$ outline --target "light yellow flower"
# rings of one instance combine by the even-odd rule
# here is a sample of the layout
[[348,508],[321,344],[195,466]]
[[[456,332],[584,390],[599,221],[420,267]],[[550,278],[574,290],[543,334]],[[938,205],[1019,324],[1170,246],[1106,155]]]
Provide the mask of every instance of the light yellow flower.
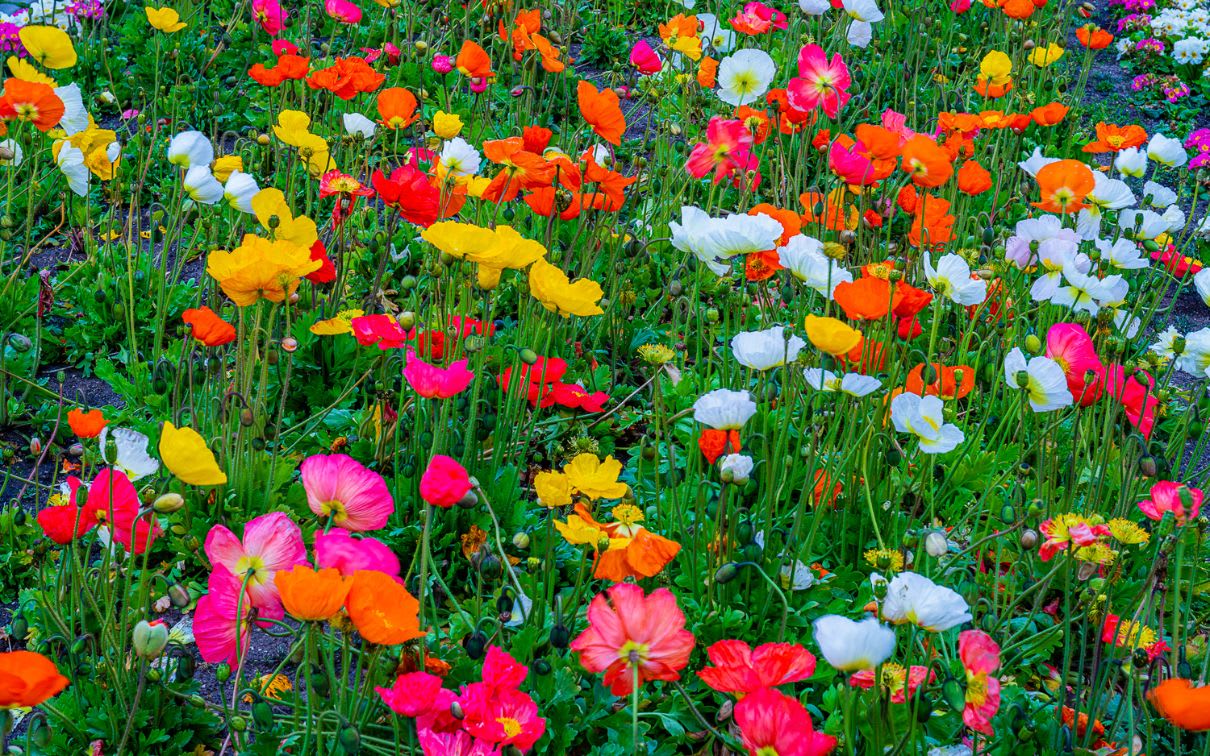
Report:
[[165,421],[159,444],[159,452],[162,461],[177,478],[190,485],[205,486],[221,485],[227,483],[227,476],[220,468],[202,436],[192,429],[187,427],[177,428],[170,422]]

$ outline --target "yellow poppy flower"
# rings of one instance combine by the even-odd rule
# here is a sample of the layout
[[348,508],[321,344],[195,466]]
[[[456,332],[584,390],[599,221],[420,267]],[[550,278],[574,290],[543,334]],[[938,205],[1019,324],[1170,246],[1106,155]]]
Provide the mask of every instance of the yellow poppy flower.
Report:
[[836,318],[807,315],[805,322],[805,328],[808,338],[817,349],[835,357],[847,353],[860,344],[862,339],[861,333]]
[[316,335],[339,335],[351,333],[352,329],[351,323],[352,319],[364,315],[364,311],[359,308],[339,311],[336,317],[314,323],[309,328],[310,332]]
[[[309,251],[318,238],[317,226],[314,221],[304,215],[295,218],[282,192],[272,188],[266,188],[258,192],[251,201],[253,211],[259,223],[268,231],[272,232],[276,240],[286,241]],[[272,217],[278,218],[276,228],[271,228]]]
[[627,484],[617,481],[622,469],[622,464],[610,455],[602,461],[589,452],[577,456],[562,469],[573,489],[592,499],[618,499],[625,495],[628,489]]
[[52,87],[57,87],[57,82],[51,77],[41,72],[26,59],[15,56],[10,56],[7,60],[7,66],[13,77],[25,81],[45,84]]
[[39,26],[25,26],[19,32],[20,41],[30,56],[44,67],[55,70],[69,68],[76,64],[78,57],[70,37],[62,30],[53,26],[37,25]]
[[540,503],[544,506],[553,508],[572,504],[570,480],[567,475],[552,471],[542,471],[535,476],[534,485]]
[[1063,56],[1065,52],[1063,48],[1053,42],[1044,47],[1035,47],[1030,53],[1028,58],[1029,62],[1036,66],[1043,68],[1047,67],[1056,62]]
[[504,269],[521,270],[546,255],[546,248],[540,243],[526,238],[509,226],[502,225],[492,229],[485,229],[472,224],[447,221],[435,224],[422,233],[422,237],[446,254],[478,264],[478,282],[481,288],[489,290],[497,286]]
[[601,315],[604,311],[597,305],[604,293],[599,284],[589,279],[580,279],[571,283],[566,274],[558,268],[542,259],[537,259],[529,269],[530,292],[546,309],[563,317]]
[[243,161],[241,156],[237,155],[225,155],[217,158],[212,165],[212,173],[217,180],[221,183],[226,183],[234,171],[243,171]]
[[190,485],[205,486],[221,485],[227,483],[227,476],[219,467],[213,454],[200,434],[188,427],[177,428],[170,422],[165,422],[163,428],[159,445],[159,453],[162,461],[177,478]]
[[298,149],[301,157],[307,161],[309,170],[314,177],[336,167],[332,159],[327,141],[309,130],[310,118],[306,113],[294,110],[285,110],[278,114],[277,124],[273,126],[274,134],[284,143]]
[[438,111],[433,117],[432,124],[434,133],[443,140],[451,139],[457,136],[461,131],[464,124],[460,117],[456,114],[452,114],[442,111]]
[[995,84],[1003,84],[1010,79],[1012,65],[1010,57],[1001,51],[992,50],[982,59],[980,65],[980,74]]
[[179,31],[185,28],[186,24],[180,20],[178,12],[171,8],[167,7],[158,9],[148,6],[146,6],[145,11],[149,24],[154,28],[167,34],[171,34]]
[[298,288],[300,277],[318,269],[323,263],[319,260],[312,260],[308,249],[283,240],[272,241],[250,234],[244,236],[241,245],[231,252],[220,250],[210,253],[207,262],[207,272],[218,281],[223,291],[237,306],[244,307],[254,304],[261,298],[275,302],[281,302]]
[[569,516],[566,522],[554,520],[554,526],[570,545],[590,545],[596,548],[602,539],[607,537],[605,533],[593,524],[586,521],[577,515],[573,514]]

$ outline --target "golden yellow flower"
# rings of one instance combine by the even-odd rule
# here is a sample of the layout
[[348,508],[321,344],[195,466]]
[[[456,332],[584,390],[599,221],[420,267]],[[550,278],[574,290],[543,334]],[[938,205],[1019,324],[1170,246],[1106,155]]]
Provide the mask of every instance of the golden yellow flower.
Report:
[[1107,525],[1110,530],[1112,537],[1122,544],[1131,545],[1149,542],[1150,534],[1139,525],[1129,520],[1122,518],[1115,518],[1108,521]]
[[222,183],[226,183],[234,171],[243,171],[243,161],[241,156],[237,155],[226,155],[216,158],[212,166],[212,173],[217,180]]
[[589,279],[579,279],[574,282],[570,282],[567,275],[558,268],[542,259],[537,259],[529,269],[530,292],[546,309],[563,317],[601,315],[604,311],[597,305],[603,295],[603,291],[599,284]]
[[534,479],[534,486],[540,503],[547,507],[558,507],[572,504],[571,491],[571,485],[568,476],[562,473],[550,471],[538,472]]
[[171,34],[179,31],[185,28],[186,24],[180,20],[178,12],[171,8],[167,7],[157,9],[149,6],[146,6],[145,11],[149,24],[154,28],[167,34]]
[[847,353],[859,345],[863,339],[861,333],[836,318],[807,315],[805,322],[805,328],[808,338],[817,349],[835,357]]
[[337,313],[336,317],[314,323],[309,328],[311,333],[322,336],[347,334],[352,332],[351,319],[364,315],[364,311],[360,309],[347,309]]
[[[281,191],[273,188],[267,188],[258,192],[251,201],[253,211],[262,227],[271,232],[276,240],[289,242],[308,251],[318,238],[318,233],[316,223],[305,215],[295,218]],[[276,218],[276,227],[273,227],[272,218]]]
[[1004,52],[993,50],[986,55],[980,63],[980,74],[988,79],[992,84],[1003,84],[1010,80],[1012,66],[1011,59]]
[[442,111],[438,111],[433,117],[432,124],[434,133],[443,140],[451,139],[457,136],[461,131],[464,124],[460,117],[456,114],[452,114]]
[[467,223],[447,221],[433,224],[421,234],[423,238],[445,254],[478,264],[477,277],[480,287],[489,290],[497,287],[503,270],[508,269],[521,270],[545,256],[547,250],[539,242],[527,239],[510,226],[503,225],[488,229]]
[[595,454],[585,453],[577,456],[562,469],[573,489],[592,499],[618,499],[625,495],[628,488],[626,484],[617,481],[622,469],[622,464],[611,456],[607,456],[602,462]]
[[1036,66],[1043,68],[1047,67],[1056,62],[1065,54],[1065,49],[1052,42],[1044,47],[1040,46],[1034,48],[1030,53],[1028,58],[1029,62]]
[[262,298],[275,302],[281,302],[298,288],[300,277],[318,269],[322,263],[318,260],[312,260],[308,249],[283,240],[270,241],[247,233],[239,247],[230,252],[221,250],[210,253],[207,262],[207,272],[218,281],[224,293],[239,307],[252,305]]
[[35,66],[26,59],[13,56],[8,57],[7,65],[13,77],[25,81],[45,84],[52,87],[57,87],[57,82],[51,77],[38,70]]
[[569,516],[566,522],[554,520],[554,526],[570,545],[590,545],[596,548],[603,539],[607,538],[606,534],[592,523],[586,521],[578,515],[573,514]]
[[887,549],[869,549],[864,554],[864,558],[869,564],[877,569],[892,572],[898,572],[902,571],[905,565],[905,560],[903,554],[897,550]]
[[46,68],[59,70],[72,67],[76,64],[78,57],[70,37],[66,32],[54,26],[33,25],[20,28],[19,39],[30,57]]
[[221,485],[227,482],[227,476],[219,467],[215,458],[202,436],[189,427],[176,428],[171,422],[166,421],[163,426],[159,446],[159,454],[166,467],[180,480],[190,485],[205,486]]

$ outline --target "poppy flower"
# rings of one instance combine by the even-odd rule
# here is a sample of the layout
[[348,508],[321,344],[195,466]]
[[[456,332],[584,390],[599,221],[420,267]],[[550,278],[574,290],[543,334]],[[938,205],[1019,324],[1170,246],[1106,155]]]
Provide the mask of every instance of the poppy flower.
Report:
[[341,609],[352,586],[352,580],[346,580],[338,570],[330,568],[316,570],[304,561],[287,570],[276,572],[275,581],[285,612],[294,618],[306,621],[324,621],[336,615]]
[[629,57],[629,62],[641,76],[647,76],[655,74],[662,70],[663,62],[651,47],[645,40],[640,40],[632,47]]
[[252,605],[259,608],[280,609],[281,603],[275,578],[279,572],[307,562],[301,530],[285,513],[274,512],[253,518],[244,526],[243,539],[237,538],[231,530],[221,524],[212,526],[205,540],[204,550],[212,565],[222,565],[244,582]]
[[375,570],[397,578],[401,570],[399,560],[392,550],[380,541],[371,537],[356,538],[345,529],[335,528],[325,532],[320,531],[316,533],[314,543],[316,567],[320,569],[332,568],[337,570],[346,577],[351,577],[359,570]]
[[1095,186],[1094,175],[1087,165],[1078,161],[1069,159],[1054,162],[1044,166],[1038,170],[1036,177],[1041,193],[1041,201],[1030,204],[1048,212],[1066,214],[1078,211],[1088,207],[1084,201]]
[[734,715],[744,745],[751,756],[773,753],[800,756],[826,756],[834,751],[838,738],[815,731],[810,715],[802,704],[796,700],[772,688],[763,688],[742,698],[735,706]]
[[1187,731],[1200,732],[1210,730],[1210,686],[1195,687],[1189,679],[1172,678],[1162,682],[1148,693],[1148,698],[1164,718],[1176,726]]
[[851,320],[880,320],[902,301],[903,293],[898,287],[892,287],[889,280],[876,277],[866,276],[853,281],[838,283],[833,291],[833,298]]
[[4,85],[3,94],[0,98],[0,119],[6,120],[10,119],[30,123],[40,131],[46,132],[58,125],[66,111],[64,103],[50,86],[44,83],[24,81],[16,78],[8,78]]
[[953,167],[949,156],[934,140],[922,135],[917,135],[908,140],[902,150],[902,167],[916,185],[928,188],[936,188],[945,184],[953,174]]
[[442,677],[427,672],[417,671],[399,675],[391,688],[376,687],[375,691],[392,711],[402,716],[417,719],[417,726],[422,728],[427,725],[436,725],[438,720],[451,720],[447,724],[457,723],[449,713],[449,707],[456,699],[454,692],[442,687]]
[[815,673],[816,657],[801,646],[785,643],[766,643],[753,649],[745,642],[738,640],[723,640],[713,644],[706,650],[711,664],[698,672],[698,676],[714,690],[743,696],[765,688],[770,688],[806,679]]
[[747,2],[729,22],[732,28],[745,35],[754,36],[762,35],[773,31],[786,29],[788,24],[785,14],[760,2]]
[[167,34],[171,34],[186,28],[186,24],[181,20],[178,12],[172,8],[166,7],[158,9],[148,6],[144,8],[149,24],[154,28]]
[[71,681],[59,673],[53,662],[41,654],[31,651],[19,650],[0,653],[0,710],[35,707],[55,696],[67,687]]
[[1040,126],[1047,127],[1056,125],[1062,122],[1069,111],[1068,107],[1058,102],[1052,102],[1050,103],[1033,109],[1030,114],[1031,119]]
[[1084,152],[1096,154],[1111,152],[1115,153],[1134,147],[1138,147],[1146,143],[1148,135],[1145,129],[1140,126],[1132,124],[1123,127],[1099,121],[1096,125],[1096,139],[1083,147]]
[[647,595],[639,585],[621,582],[594,597],[587,610],[588,627],[572,641],[570,648],[578,654],[581,665],[591,673],[604,672],[603,682],[615,696],[630,694],[636,681],[640,683],[650,680],[679,680],[679,671],[687,665],[694,645],[694,635],[685,629],[685,617],[677,605],[676,597],[667,588],[660,588]]
[[604,296],[603,288],[596,282],[585,278],[577,279],[573,283],[563,271],[539,257],[530,266],[528,276],[530,294],[548,310],[566,318],[572,315],[584,317],[604,314],[597,302]]
[[917,248],[940,247],[953,240],[953,231],[956,217],[949,212],[951,206],[949,201],[943,198],[925,194],[921,196],[920,200],[916,206],[908,236],[909,242]]
[[696,179],[713,173],[712,181],[716,184],[738,171],[747,171],[755,165],[757,159],[751,150],[755,139],[740,120],[715,117],[711,118],[707,126],[706,141],[694,145],[686,161],[685,170]]
[[737,430],[705,429],[698,436],[698,446],[708,464],[712,465],[723,455],[736,453],[742,451],[741,437]]
[[416,356],[414,352],[409,352],[406,358],[403,373],[410,387],[425,398],[450,398],[466,390],[475,375],[467,369],[468,360],[464,359],[453,363],[447,368],[441,368],[425,362]]
[[306,79],[307,85],[312,89],[330,91],[342,100],[350,100],[358,94],[371,92],[376,90],[385,82],[386,76],[373,70],[363,58],[353,56],[335,59],[331,66],[313,71]]
[[874,670],[860,670],[849,677],[849,685],[867,690],[879,684],[884,691],[889,692],[891,703],[904,703],[914,696],[921,684],[935,680],[936,674],[928,666],[912,665],[910,671],[897,664],[884,664],[880,670],[881,676],[876,679]]
[[264,32],[272,37],[278,35],[285,27],[289,14],[278,0],[252,0],[251,6],[254,20],[259,24]]
[[190,326],[192,337],[203,344],[211,347],[220,346],[234,341],[236,337],[236,330],[233,325],[225,321],[207,306],[185,310],[181,319]]
[[108,422],[100,408],[87,411],[77,409],[73,409],[68,412],[67,420],[72,430],[79,438],[92,438],[99,435]]
[[367,570],[355,572],[345,603],[349,618],[357,630],[366,641],[379,645],[396,645],[425,636],[418,622],[419,602],[404,587],[382,572]]
[[404,219],[419,226],[427,228],[437,221],[441,213],[441,191],[433,185],[429,176],[414,165],[410,163],[393,170],[388,178],[381,170],[375,170],[370,182],[387,207],[396,208]]
[[234,575],[224,566],[216,565],[209,576],[206,595],[199,598],[194,612],[193,629],[196,643],[203,660],[209,663],[224,662],[233,667],[237,667],[240,659],[246,656],[250,647],[250,631],[254,616],[263,619],[281,619],[284,615],[281,611],[268,608],[254,609],[251,601],[244,591],[242,580]]
[[905,390],[921,396],[934,395],[946,400],[961,399],[968,395],[974,388],[975,372],[973,368],[965,365],[945,366],[939,363],[932,363],[931,370],[932,380],[926,387],[922,378],[926,365],[922,363],[917,365],[908,373],[905,384]]
[[699,63],[696,78],[697,83],[704,89],[713,89],[717,83],[717,76],[719,65],[719,61],[709,56],[703,56]]
[[791,79],[786,88],[789,105],[798,111],[809,112],[821,107],[829,118],[836,118],[851,96],[848,91],[851,81],[848,69],[840,53],[834,53],[830,61],[820,45],[810,44],[802,47],[797,58],[798,77]]
[[324,7],[325,13],[334,20],[347,25],[355,25],[359,23],[363,17],[363,13],[359,6],[349,0],[325,0]]
[[465,40],[462,45],[454,61],[456,69],[463,75],[473,80],[477,79],[485,82],[495,76],[491,68],[491,62],[490,58],[484,49],[476,43],[470,40]]
[[380,91],[376,98],[377,109],[380,117],[380,123],[392,130],[406,128],[417,120],[417,101],[414,95],[407,89],[400,87],[392,87]]
[[1000,681],[991,675],[1000,665],[1000,648],[987,633],[979,630],[966,630],[959,634],[959,656],[966,673],[965,702],[963,710],[963,722],[972,729],[988,736],[995,735],[990,721],[1000,707]]
[[218,464],[213,453],[208,447],[203,437],[191,428],[186,427],[176,428],[170,421],[163,424],[158,450],[164,465],[181,481],[191,485],[202,486],[221,485],[227,483],[227,477]]
[[620,145],[622,137],[626,129],[626,121],[620,107],[618,95],[611,89],[599,90],[588,81],[581,79],[577,84],[577,101],[581,115],[595,133],[603,139],[615,145]]
[[808,314],[805,321],[805,330],[809,341],[819,350],[835,357],[844,354],[861,345],[862,339],[861,333],[835,318],[815,316]]
[[208,255],[206,266],[207,273],[217,281],[225,294],[239,307],[249,306],[262,299],[280,303],[297,290],[301,277],[320,268],[321,263],[312,259],[309,247],[301,247],[282,238],[280,232],[274,241],[246,233],[241,244],[233,251],[215,250]]
[[1101,396],[1104,385],[1105,366],[1098,357],[1091,338],[1083,326],[1075,323],[1057,323],[1048,330],[1046,336],[1046,356],[1056,362],[1064,372],[1069,390],[1078,406],[1089,406]]
[[697,17],[678,14],[666,22],[658,25],[657,31],[665,46],[670,50],[680,53],[691,60],[696,61],[702,58],[702,41],[698,33],[700,29]]
[[313,455],[304,460],[299,468],[309,507],[317,516],[330,518],[333,525],[352,531],[375,530],[384,526],[396,507],[389,490],[381,476],[365,467],[347,455],[335,454],[331,455]]
[[1199,516],[1204,497],[1202,490],[1184,484],[1170,481],[1158,481],[1151,486],[1148,499],[1138,503],[1139,510],[1151,520],[1158,521],[1162,520],[1165,514],[1171,512],[1177,525],[1183,525]]
[[473,487],[467,470],[453,458],[438,454],[431,458],[420,480],[420,494],[423,500],[434,507],[449,508],[463,499]]
[[971,196],[976,196],[989,190],[992,186],[992,178],[990,172],[975,160],[966,160],[958,172],[958,186],[960,191]]
[[73,67],[78,60],[71,38],[64,30],[52,25],[37,25],[32,24],[21,27],[17,35],[26,54],[46,68],[58,70]]
[[1080,44],[1092,50],[1099,50],[1108,47],[1114,39],[1113,35],[1104,29],[1094,24],[1086,24],[1076,29],[1075,35]]

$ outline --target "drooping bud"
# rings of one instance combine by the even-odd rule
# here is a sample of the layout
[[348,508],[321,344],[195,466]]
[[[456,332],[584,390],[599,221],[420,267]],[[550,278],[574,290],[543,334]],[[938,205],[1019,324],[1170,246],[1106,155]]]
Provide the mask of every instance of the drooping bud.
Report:
[[162,622],[149,623],[145,620],[141,620],[135,626],[132,633],[132,643],[135,653],[147,660],[158,658],[168,643],[169,631],[167,626]]

